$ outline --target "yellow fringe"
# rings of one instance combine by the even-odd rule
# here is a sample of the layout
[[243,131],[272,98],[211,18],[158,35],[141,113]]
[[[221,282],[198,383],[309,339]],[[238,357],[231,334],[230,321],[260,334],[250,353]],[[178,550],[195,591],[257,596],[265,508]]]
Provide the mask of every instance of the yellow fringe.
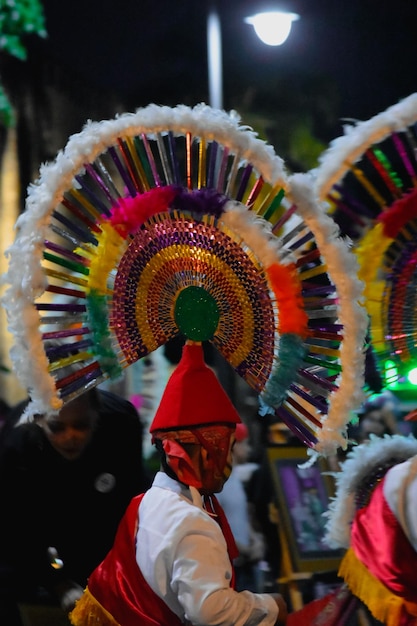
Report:
[[349,549],[343,559],[339,569],[339,575],[343,578],[353,594],[365,603],[375,618],[383,623],[387,626],[398,626],[403,609],[404,607],[410,615],[417,616],[417,604],[409,602],[388,590],[379,580],[375,578],[357,557],[352,549]]
[[121,626],[101,604],[96,600],[87,587],[84,591],[83,596],[79,599],[69,617],[70,621],[73,626]]

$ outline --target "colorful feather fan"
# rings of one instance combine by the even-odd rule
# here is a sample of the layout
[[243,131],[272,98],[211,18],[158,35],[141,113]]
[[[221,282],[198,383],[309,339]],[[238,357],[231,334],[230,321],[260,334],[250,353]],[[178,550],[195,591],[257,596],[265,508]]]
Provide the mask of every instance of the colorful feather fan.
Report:
[[333,221],[313,202],[311,178],[302,174],[288,179],[281,158],[249,128],[240,125],[238,117],[205,106],[168,108],[152,105],[112,120],[87,124],[81,133],[72,136],[54,162],[42,168],[38,182],[29,189],[26,209],[17,222],[17,239],[9,251],[8,289],[4,301],[14,342],[12,355],[15,371],[32,396],[27,415],[56,411],[66,402],[108,379],[115,379],[130,365],[180,335],[196,341],[209,341],[260,396],[261,413],[283,420],[308,447],[325,454],[344,444],[349,411],[362,401],[366,317],[361,303],[361,285],[356,276],[356,261],[341,238]]
[[400,376],[417,356],[416,294],[417,270],[417,94],[413,94],[371,119],[346,130],[346,135],[336,139],[322,158],[320,166],[316,172],[316,183],[319,197],[329,203],[329,211],[340,226],[351,237],[359,264],[359,276],[365,285],[365,301],[370,320],[371,343],[380,365],[388,358],[394,359]]

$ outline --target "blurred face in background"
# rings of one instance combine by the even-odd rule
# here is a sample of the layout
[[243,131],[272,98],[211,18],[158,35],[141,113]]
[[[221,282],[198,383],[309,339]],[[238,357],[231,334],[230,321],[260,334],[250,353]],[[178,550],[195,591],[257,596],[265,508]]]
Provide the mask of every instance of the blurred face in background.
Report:
[[383,407],[379,408],[376,408],[369,410],[360,418],[359,429],[359,437],[360,441],[364,441],[368,439],[370,434],[372,434],[381,437],[385,434],[393,435],[397,431],[395,419],[392,410],[388,407]]
[[92,394],[86,393],[70,402],[62,408],[58,414],[46,416],[38,417],[36,421],[43,430],[47,438],[52,446],[61,456],[70,461],[79,458],[90,441],[97,423],[98,416],[97,407],[93,399],[96,397]]
[[233,449],[233,464],[241,464],[246,463],[250,455],[251,451],[251,448],[248,437],[239,441],[236,439]]

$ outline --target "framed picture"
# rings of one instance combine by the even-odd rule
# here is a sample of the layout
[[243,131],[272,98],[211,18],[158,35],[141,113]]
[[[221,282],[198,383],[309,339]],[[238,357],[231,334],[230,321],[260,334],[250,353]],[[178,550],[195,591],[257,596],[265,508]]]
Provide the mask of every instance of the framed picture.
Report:
[[306,468],[299,467],[308,460],[306,449],[302,447],[275,446],[268,449],[268,457],[273,480],[277,508],[282,534],[288,545],[293,570],[299,572],[313,572],[337,570],[344,551],[332,549],[326,542],[325,535],[325,528],[326,518],[321,514],[328,509],[330,498],[334,493],[334,483],[332,477],[324,473],[330,471],[325,461],[320,459],[312,467]]

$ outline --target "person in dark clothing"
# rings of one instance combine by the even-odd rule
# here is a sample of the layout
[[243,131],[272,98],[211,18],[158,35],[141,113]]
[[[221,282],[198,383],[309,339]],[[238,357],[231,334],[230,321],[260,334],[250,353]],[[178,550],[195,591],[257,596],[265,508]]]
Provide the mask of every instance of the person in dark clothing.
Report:
[[129,402],[109,392],[94,389],[64,405],[57,415],[37,416],[29,423],[18,422],[24,408],[24,402],[12,411],[0,439],[0,497],[2,512],[0,519],[0,623],[9,626],[20,624],[17,606],[19,602],[60,604],[65,611],[69,610],[81,594],[89,575],[110,549],[120,520],[131,498],[150,486],[142,463],[142,426],[137,412]]

